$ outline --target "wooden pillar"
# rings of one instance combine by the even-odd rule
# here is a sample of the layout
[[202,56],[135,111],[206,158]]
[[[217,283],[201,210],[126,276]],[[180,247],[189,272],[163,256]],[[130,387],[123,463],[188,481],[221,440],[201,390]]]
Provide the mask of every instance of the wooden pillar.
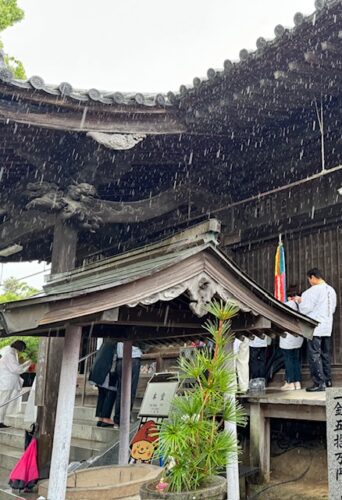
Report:
[[65,339],[64,343],[60,377],[55,430],[54,434],[48,494],[48,500],[64,500],[66,495],[67,471],[68,466],[72,431],[74,409],[79,355],[82,330],[82,326],[73,326],[67,325],[65,333]]
[[[239,472],[238,459],[238,452],[229,454],[228,459],[228,463],[226,467],[227,487],[227,500],[240,500]],[[233,353],[233,341],[227,343],[226,347],[226,351],[230,358],[227,364],[227,370],[231,371],[234,375],[234,380],[235,391],[237,386],[236,377],[236,372],[235,359],[232,357]],[[225,430],[233,436],[234,436],[237,443],[237,426],[235,422],[229,422],[225,421],[224,426]],[[234,406],[236,402],[235,393],[231,394],[227,394],[226,399],[231,401]]]
[[265,417],[261,403],[250,403],[250,458],[252,466],[259,467],[260,471],[260,480],[267,483],[270,479],[270,419]]
[[129,457],[129,444],[130,422],[131,393],[132,371],[132,341],[125,341],[123,344],[122,376],[121,385],[120,429],[119,440],[119,465],[127,465]]
[[[40,342],[38,360],[36,399],[36,404],[38,407],[38,467],[41,478],[47,478],[49,474],[54,430],[58,391],[64,340],[63,338],[43,338]],[[54,231],[51,266],[51,274],[63,272],[73,269],[75,266],[77,239],[77,232],[75,228],[69,225],[64,224],[61,219],[57,219]]]

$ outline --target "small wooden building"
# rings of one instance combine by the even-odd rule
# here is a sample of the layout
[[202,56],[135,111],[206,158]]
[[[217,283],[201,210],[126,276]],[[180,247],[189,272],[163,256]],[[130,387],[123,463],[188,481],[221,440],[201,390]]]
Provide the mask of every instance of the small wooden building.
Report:
[[[60,381],[48,496],[52,500],[64,500],[65,494],[80,344],[84,334],[107,336],[124,342],[120,432],[120,463],[127,464],[129,443],[130,388],[132,342],[145,340],[149,342],[156,342],[175,337],[179,340],[207,337],[207,331],[200,326],[207,313],[207,306],[213,298],[225,301],[232,300],[240,306],[240,313],[231,325],[235,334],[263,336],[267,335],[278,336],[287,332],[310,339],[317,323],[284,305],[241,272],[217,247],[220,226],[216,220],[210,220],[190,230],[158,243],[91,265],[53,276],[40,296],[0,306],[0,334],[5,335],[35,335],[65,337]],[[238,490],[234,494],[231,489],[238,488],[238,481],[227,481],[231,498],[238,498]],[[237,462],[228,466],[237,470]]]

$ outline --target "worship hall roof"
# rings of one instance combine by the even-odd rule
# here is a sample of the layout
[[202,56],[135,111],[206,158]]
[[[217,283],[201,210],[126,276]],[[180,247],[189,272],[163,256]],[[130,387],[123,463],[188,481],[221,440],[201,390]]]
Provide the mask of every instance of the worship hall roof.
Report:
[[[33,76],[25,81],[15,79],[9,69],[0,61],[0,92],[5,98],[0,105],[0,118],[7,115],[11,120],[68,130],[97,130],[130,133],[130,128],[126,125],[110,126],[102,116],[99,124],[91,113],[134,114],[133,120],[142,120],[145,114],[164,119],[165,124],[150,129],[145,123],[146,133],[169,133],[189,131],[205,131],[210,127],[211,133],[222,133],[235,130],[235,136],[242,132],[241,128],[266,127],[274,120],[289,122],[293,113],[300,114],[304,108],[311,107],[316,100],[318,105],[322,99],[334,99],[340,96],[341,78],[342,0],[316,0],[314,4],[315,10],[311,15],[305,15],[300,12],[295,13],[292,28],[279,24],[274,28],[275,39],[268,40],[261,36],[256,40],[256,50],[241,49],[238,61],[225,60],[222,69],[209,68],[204,78],[194,77],[192,85],[181,85],[179,92],[157,93],[127,93],[119,91],[104,91],[93,88],[82,90],[75,89],[68,81],[54,85],[46,84],[41,76]],[[6,95],[12,99],[11,111],[15,109],[13,100],[19,104],[13,115],[6,106]],[[48,115],[41,116],[44,106],[50,106]],[[52,120],[52,113],[59,115],[59,120]],[[82,116],[83,109],[87,109],[88,116]]]

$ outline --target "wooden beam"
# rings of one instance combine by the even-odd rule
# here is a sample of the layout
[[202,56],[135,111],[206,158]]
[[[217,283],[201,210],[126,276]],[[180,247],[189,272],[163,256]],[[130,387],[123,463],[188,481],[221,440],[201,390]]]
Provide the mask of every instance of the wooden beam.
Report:
[[[66,348],[64,342],[64,338],[50,338],[46,337],[40,340],[39,351],[39,358],[41,362],[38,366],[37,378],[38,382],[37,387],[37,393],[40,395],[36,402],[38,406],[38,461],[40,473],[40,477],[48,477],[50,468],[53,438],[55,429],[55,425],[58,391],[63,356]],[[55,225],[52,253],[52,260],[51,273],[53,274],[70,270],[74,267],[75,262],[77,239],[77,231],[71,227],[66,227],[59,218]],[[81,331],[79,326],[77,326],[77,332]]]
[[262,405],[257,403],[250,403],[250,457],[251,465],[260,468],[260,476],[261,482],[268,482],[270,479],[270,421],[268,417],[266,417]]
[[20,215],[17,213],[13,214],[15,218],[9,217],[4,224],[0,225],[0,248],[5,248],[11,244],[16,243],[25,243],[34,235],[44,231],[53,226],[56,220],[56,214],[47,213],[43,213],[39,211],[33,211],[29,212],[23,211]]
[[[181,122],[173,113],[168,113],[163,110],[157,114],[153,113],[137,113],[137,110],[120,114],[113,114],[102,112],[99,120],[99,113],[93,113],[92,109],[84,106],[78,111],[71,111],[66,114],[57,110],[50,110],[49,114],[35,111],[35,108],[26,107],[25,111],[21,110],[16,101],[12,101],[10,108],[0,106],[0,120],[29,125],[38,126],[42,128],[57,130],[83,132],[98,132],[115,133],[134,134],[139,133],[149,135],[180,134],[186,131],[186,127]],[[135,118],[139,114],[139,119]]]

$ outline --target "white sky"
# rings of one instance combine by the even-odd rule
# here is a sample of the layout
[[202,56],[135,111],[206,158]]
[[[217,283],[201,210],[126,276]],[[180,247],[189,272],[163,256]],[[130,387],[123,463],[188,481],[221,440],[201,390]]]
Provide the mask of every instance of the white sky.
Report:
[[[135,0],[19,0],[18,4],[25,10],[25,19],[2,34],[6,52],[23,61],[28,76],[39,75],[48,83],[70,82],[75,88],[95,88],[113,91],[165,92],[179,89],[180,84],[190,84],[195,76],[204,76],[209,67],[222,68],[224,59],[237,59],[241,48],[254,49],[257,37],[274,38],[273,30],[277,24],[292,27],[294,14],[299,11],[307,15],[314,11],[314,0]],[[3,276],[25,277],[44,269],[39,263],[3,265]],[[41,287],[43,283],[43,274],[24,279],[33,286]]]
[[237,59],[241,48],[254,49],[257,37],[274,38],[273,29],[278,24],[293,27],[293,15],[298,11],[310,15],[314,10],[314,0],[140,0],[19,0],[18,4],[25,10],[25,20],[3,33],[6,50],[24,62],[28,76],[41,75],[48,84],[67,81],[77,88],[95,88],[117,91],[138,91],[147,92],[177,90],[181,84],[190,84],[195,76],[204,76],[209,67],[222,68],[224,59]]

